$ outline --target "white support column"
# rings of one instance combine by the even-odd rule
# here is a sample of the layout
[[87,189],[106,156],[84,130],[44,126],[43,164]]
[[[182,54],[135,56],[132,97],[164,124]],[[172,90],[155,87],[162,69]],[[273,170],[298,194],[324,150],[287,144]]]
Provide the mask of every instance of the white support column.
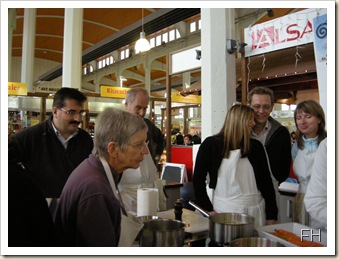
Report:
[[8,81],[13,81],[11,76],[12,52],[13,31],[14,30],[16,29],[16,9],[14,8],[9,8],[8,11]]
[[36,8],[24,8],[24,16],[23,39],[23,49],[22,53],[21,76],[21,83],[27,83],[28,88],[28,92],[33,92],[33,84],[34,80],[33,77],[34,73],[35,45],[36,18]]
[[68,87],[77,88],[81,91],[82,59],[82,48],[83,26],[83,8],[65,8],[64,32],[63,53],[63,68],[62,83],[62,87]]
[[201,29],[202,71],[202,140],[220,131],[225,119],[226,114],[228,109],[236,99],[236,73],[235,54],[228,54],[226,50],[226,39],[235,37],[235,33],[234,10],[230,9],[214,8],[216,9],[201,8]]

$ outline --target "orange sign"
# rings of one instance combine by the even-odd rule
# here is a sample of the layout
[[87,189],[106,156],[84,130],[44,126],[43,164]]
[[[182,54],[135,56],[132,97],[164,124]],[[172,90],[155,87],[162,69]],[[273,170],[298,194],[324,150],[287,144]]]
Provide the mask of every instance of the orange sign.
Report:
[[120,98],[125,98],[127,91],[131,89],[130,88],[116,87],[112,86],[108,86],[102,85],[101,88],[101,97],[105,97]]
[[12,82],[8,82],[8,95],[20,95],[27,96],[27,89],[28,87],[26,83]]

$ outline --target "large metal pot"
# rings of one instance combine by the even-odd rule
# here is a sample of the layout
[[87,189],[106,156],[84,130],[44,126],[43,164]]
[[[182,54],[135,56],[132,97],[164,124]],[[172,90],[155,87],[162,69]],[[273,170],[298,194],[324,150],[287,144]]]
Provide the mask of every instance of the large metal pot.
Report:
[[155,219],[149,220],[144,222],[144,225],[141,231],[139,242],[139,246],[144,247],[179,247],[184,246],[185,236],[185,224],[181,221],[169,219],[161,219],[157,218],[159,219]]
[[254,218],[246,214],[238,213],[220,213],[211,215],[207,212],[194,203],[189,200],[189,204],[195,208],[206,217],[209,218],[209,236],[211,240],[220,244],[224,244],[229,242],[235,239],[243,237],[253,237],[254,233]]
[[284,246],[280,243],[266,238],[254,237],[244,237],[246,238],[241,238],[233,240],[229,243],[229,246],[232,247],[279,247]]

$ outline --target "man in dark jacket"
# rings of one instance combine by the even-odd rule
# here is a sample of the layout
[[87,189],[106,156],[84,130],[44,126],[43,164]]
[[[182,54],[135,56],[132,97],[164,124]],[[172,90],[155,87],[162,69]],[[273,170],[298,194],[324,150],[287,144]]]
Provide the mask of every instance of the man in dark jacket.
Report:
[[252,132],[252,138],[259,140],[264,146],[267,153],[272,174],[279,184],[286,180],[289,175],[291,160],[291,152],[290,135],[286,127],[285,127],[271,117],[270,114],[272,112],[274,104],[274,98],[272,90],[264,87],[256,87],[249,92],[248,97],[248,104],[255,110],[255,120],[256,124]]
[[131,113],[143,118],[148,127],[147,134],[147,140],[149,153],[146,154],[138,169],[126,169],[120,176],[119,187],[122,199],[126,208],[129,211],[137,212],[137,192],[138,186],[150,187],[154,187],[154,182],[159,179],[159,166],[158,164],[164,148],[164,138],[162,132],[148,118],[144,118],[149,104],[149,96],[147,91],[142,88],[133,88],[127,92],[125,102],[125,108],[127,112]]
[[13,149],[9,142],[8,157],[8,247],[46,247],[59,246],[56,229],[45,198],[40,189],[31,178],[30,172],[14,159]]
[[129,112],[138,115],[144,119],[148,127],[147,138],[149,150],[156,165],[159,161],[164,149],[164,136],[160,130],[160,129],[155,126],[150,120],[145,117],[149,102],[149,96],[146,90],[142,88],[133,88],[127,92],[125,102],[125,109]]
[[84,130],[78,127],[82,120],[85,114],[84,105],[86,98],[78,89],[62,87],[54,96],[51,116],[45,121],[12,135],[11,142],[14,147],[14,152],[17,161],[21,161],[24,166],[31,172],[30,175],[42,191],[46,198],[59,198],[62,190],[70,174],[83,160],[89,156],[93,148],[93,141],[89,134]]
[[276,190],[277,205],[279,206],[280,200],[279,201],[278,185],[286,180],[289,176],[291,161],[291,148],[290,135],[288,129],[275,120],[270,115],[274,106],[274,96],[272,90],[264,87],[256,87],[250,91],[248,95],[248,105],[254,109],[255,113],[255,120],[256,124],[253,129],[251,137],[260,141],[265,149],[273,182]]

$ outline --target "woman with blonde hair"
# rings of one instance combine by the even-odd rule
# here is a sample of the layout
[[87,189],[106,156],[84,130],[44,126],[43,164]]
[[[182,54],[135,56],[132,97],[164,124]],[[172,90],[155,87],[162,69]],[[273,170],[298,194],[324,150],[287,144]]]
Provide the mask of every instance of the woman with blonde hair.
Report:
[[[223,126],[219,133],[205,139],[202,143],[197,154],[196,162],[194,170],[193,181],[196,199],[196,203],[211,214],[220,213],[244,213],[254,217],[254,226],[259,226],[267,224],[275,224],[277,219],[277,207],[275,197],[275,193],[266,158],[264,149],[262,145],[259,141],[250,138],[252,129],[255,124],[254,117],[254,112],[252,108],[248,106],[240,104],[236,104],[229,109]],[[206,178],[209,178],[209,187],[213,193],[209,196],[207,192]]]

